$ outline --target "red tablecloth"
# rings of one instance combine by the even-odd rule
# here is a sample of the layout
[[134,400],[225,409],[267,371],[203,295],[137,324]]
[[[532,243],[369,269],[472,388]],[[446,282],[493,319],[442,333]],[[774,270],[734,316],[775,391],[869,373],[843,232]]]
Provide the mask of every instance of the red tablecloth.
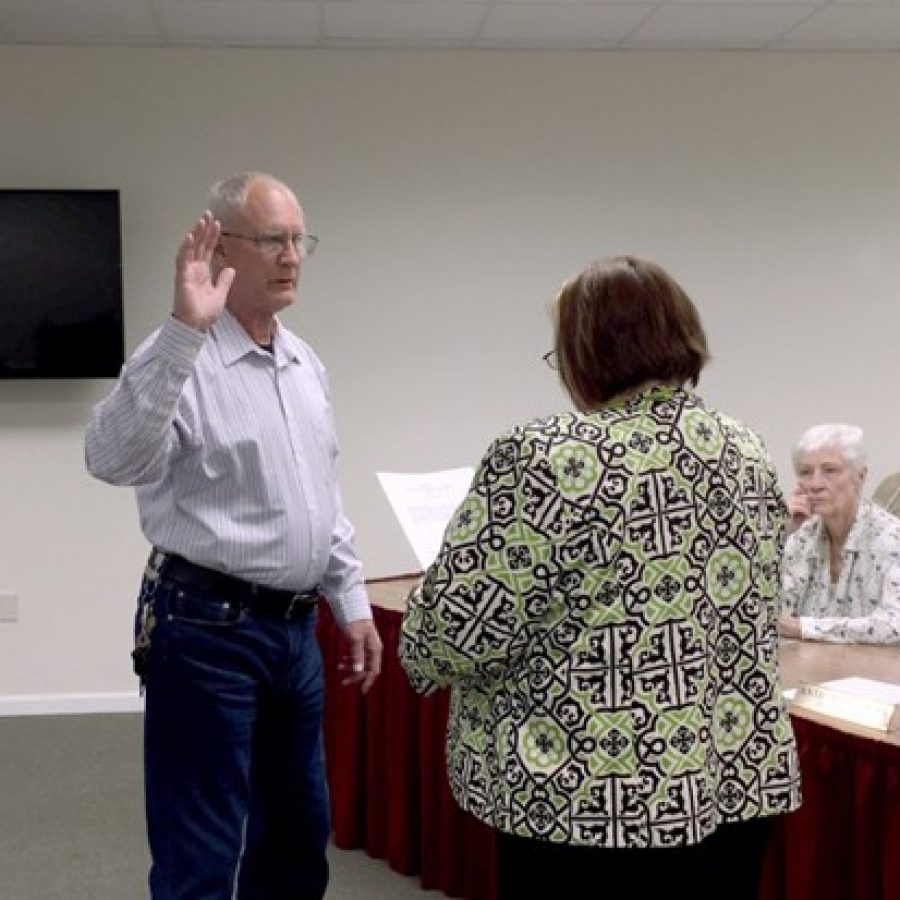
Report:
[[761,894],[762,900],[900,900],[900,747],[850,734],[828,726],[795,716],[793,721],[799,748],[804,805],[779,823],[766,865]]
[[431,697],[420,697],[411,690],[397,658],[400,613],[374,606],[375,620],[385,647],[382,675],[364,698],[356,687],[341,687],[336,665],[342,648],[342,633],[325,605],[319,619],[319,635],[326,671],[325,738],[335,845],[347,849],[364,848],[369,855],[386,860],[393,869],[405,875],[419,874],[423,889],[438,889],[451,896],[477,900],[494,900],[494,833],[482,823],[460,810],[452,799],[447,781],[444,739],[449,695],[445,690]]
[[[385,648],[382,674],[366,698],[355,687],[341,687],[336,668],[342,645],[341,633],[327,608],[323,608],[318,630],[326,667],[325,735],[336,845],[343,848],[361,848],[405,875],[419,874],[423,887],[470,900],[495,900],[495,847],[493,831],[458,809],[450,795],[445,772],[445,733],[448,692],[422,699],[411,690],[397,659],[400,612],[375,606],[374,614]],[[900,747],[852,735],[795,716],[804,795],[804,807],[779,822],[764,873],[760,900],[900,900]]]

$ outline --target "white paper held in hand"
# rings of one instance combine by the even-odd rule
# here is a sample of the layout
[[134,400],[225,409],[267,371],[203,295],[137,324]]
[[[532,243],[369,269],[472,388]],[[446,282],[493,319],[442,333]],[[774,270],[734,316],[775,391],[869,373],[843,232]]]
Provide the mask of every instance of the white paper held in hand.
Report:
[[466,495],[471,484],[474,472],[470,466],[441,471],[417,473],[378,472],[377,476],[406,537],[423,571],[429,567],[438,553],[446,527],[455,511]]

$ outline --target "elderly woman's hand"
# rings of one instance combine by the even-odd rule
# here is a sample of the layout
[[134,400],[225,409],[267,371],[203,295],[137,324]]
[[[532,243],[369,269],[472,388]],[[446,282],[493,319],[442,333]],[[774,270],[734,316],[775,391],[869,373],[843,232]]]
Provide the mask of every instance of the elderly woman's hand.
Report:
[[779,634],[783,637],[797,639],[802,639],[802,633],[801,622],[799,618],[790,614],[784,613],[779,617],[778,628]]
[[794,489],[787,500],[787,507],[789,515],[787,529],[789,534],[796,530],[812,515],[812,511],[809,497],[805,490],[798,485]]

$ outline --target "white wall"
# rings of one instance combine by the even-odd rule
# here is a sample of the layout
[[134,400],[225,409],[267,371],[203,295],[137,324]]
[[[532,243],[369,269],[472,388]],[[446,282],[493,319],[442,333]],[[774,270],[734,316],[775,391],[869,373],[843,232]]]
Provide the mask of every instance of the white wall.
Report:
[[[120,188],[123,201],[127,339],[132,347],[169,312],[173,249],[202,208],[209,182],[243,168],[269,169],[295,185],[323,244],[305,272],[300,302],[286,320],[314,344],[330,369],[342,442],[344,495],[370,577],[409,571],[417,567],[373,475],[377,469],[425,469],[474,463],[492,436],[516,421],[560,408],[567,402],[540,358],[551,342],[547,306],[561,280],[598,255],[626,251],[653,256],[680,280],[702,310],[715,358],[700,387],[707,398],[763,431],[789,487],[789,447],[803,426],[829,418],[847,418],[865,427],[872,448],[871,483],[900,465],[900,436],[894,422],[900,289],[900,56],[893,54],[766,54],[432,53],[5,48],[0,49],[0,169],[3,186]],[[112,382],[0,382],[0,590],[20,595],[20,622],[0,625],[0,695],[131,691],[128,632],[145,548],[130,492],[94,483],[82,471],[83,422]]]

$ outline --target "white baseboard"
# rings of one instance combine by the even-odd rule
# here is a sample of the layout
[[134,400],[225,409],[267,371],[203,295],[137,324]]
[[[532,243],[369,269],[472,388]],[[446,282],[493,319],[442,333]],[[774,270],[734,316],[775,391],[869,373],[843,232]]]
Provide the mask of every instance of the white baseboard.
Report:
[[40,715],[56,715],[104,713],[142,712],[144,707],[143,698],[136,692],[129,693],[48,694],[44,695],[0,695],[0,717]]

